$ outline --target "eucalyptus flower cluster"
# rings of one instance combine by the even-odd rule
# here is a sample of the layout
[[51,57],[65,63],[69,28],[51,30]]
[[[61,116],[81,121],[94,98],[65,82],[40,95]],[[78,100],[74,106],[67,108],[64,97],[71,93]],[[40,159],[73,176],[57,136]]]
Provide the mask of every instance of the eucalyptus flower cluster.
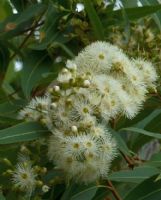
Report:
[[59,168],[63,169],[68,180],[73,179],[79,182],[89,183],[100,178],[107,178],[109,169],[112,161],[117,154],[117,145],[112,135],[107,128],[109,121],[123,115],[131,120],[140,111],[148,93],[151,89],[155,89],[155,82],[157,78],[157,74],[154,67],[150,62],[140,59],[130,59],[117,47],[106,42],[102,42],[98,41],[88,46],[82,51],[72,60],[68,60],[65,67],[59,72],[57,79],[51,83],[43,97],[37,97],[31,101],[27,107],[20,112],[20,117],[30,121],[40,121],[53,133],[49,140],[48,151],[48,158]]

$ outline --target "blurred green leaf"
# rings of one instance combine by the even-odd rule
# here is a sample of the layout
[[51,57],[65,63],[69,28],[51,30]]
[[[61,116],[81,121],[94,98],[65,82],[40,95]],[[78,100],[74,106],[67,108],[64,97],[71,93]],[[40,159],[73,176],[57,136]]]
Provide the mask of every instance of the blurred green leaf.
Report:
[[131,155],[130,151],[127,146],[125,141],[124,140],[121,136],[119,132],[113,131],[115,130],[110,129],[110,131],[111,131],[113,136],[116,140],[119,150],[120,150],[125,154],[127,155]]
[[[129,20],[136,20],[146,16],[154,13],[160,10],[161,10],[161,5],[155,5],[153,6],[146,6],[140,7],[130,8],[126,8],[124,9]],[[113,15],[113,17],[119,19],[117,20],[122,20],[122,9],[118,9],[120,10],[112,11],[112,13],[108,12],[110,13],[107,13],[107,17]]]
[[121,0],[122,3],[125,8],[137,7],[137,1],[135,0]]
[[25,8],[28,2],[28,0],[10,0],[11,2],[14,6],[18,12],[22,12]]
[[126,170],[115,172],[113,172],[110,176],[109,174],[108,179],[113,181],[120,182],[127,182],[138,183],[154,175],[159,173],[160,170],[154,167],[150,166],[146,166],[142,167],[137,167],[132,170]]
[[10,4],[9,5],[9,1],[5,0],[1,0],[0,3],[0,21],[5,19],[8,15],[12,14],[12,8]]
[[80,191],[80,192],[76,194],[71,197],[71,200],[83,200],[81,199],[86,200],[91,200],[95,195],[98,189],[98,187],[96,186],[88,188],[84,189],[86,190]]
[[133,190],[128,193],[123,200],[160,200],[161,194],[161,180],[160,180],[156,182],[155,183],[156,176],[154,176],[146,180],[140,184],[136,186]]
[[45,49],[52,44],[52,42],[59,40],[57,39],[61,37],[62,37],[62,33],[57,29],[58,27],[58,21],[63,14],[63,11],[62,13],[58,12],[57,8],[52,5],[54,4],[50,3],[49,4],[45,17],[46,16],[45,24],[44,25],[40,31],[40,39],[39,43],[36,42],[31,44],[30,47],[30,48],[34,49],[41,50]]
[[[161,32],[161,11],[159,11],[157,12],[156,13],[152,15],[154,20],[158,27]],[[159,2],[156,0],[140,0],[140,1],[143,5],[147,5],[151,6],[155,5],[159,5]]]
[[24,93],[26,97],[27,98],[29,99],[32,89],[37,86],[38,82],[42,79],[43,74],[49,72],[52,66],[52,62],[48,55],[46,51],[31,51],[24,57],[23,64],[23,70],[22,70],[20,75],[21,77],[21,85]]
[[155,133],[151,132],[141,129],[134,127],[127,127],[129,128],[124,128],[119,131],[128,131],[130,134],[130,132],[139,133],[147,136],[152,137],[159,139],[161,139],[161,134],[159,133]]
[[1,145],[6,144],[8,144],[20,142],[29,141],[33,140],[38,139],[41,137],[49,135],[47,134],[50,132],[39,124],[35,122],[25,122],[6,129],[0,130],[0,143]]
[[8,98],[5,102],[0,104],[0,116],[4,117],[15,118],[15,112],[17,116],[17,113],[16,112],[23,108],[26,103],[26,101],[24,100],[19,100],[21,99],[17,100],[8,100]]
[[150,124],[154,122],[152,121],[155,121],[155,118],[159,116],[160,116],[161,112],[161,109],[157,109],[155,110],[148,115],[148,116],[141,120],[139,120],[141,121],[136,124],[137,129],[138,128],[142,128],[143,129],[150,125],[151,126]]
[[96,39],[103,40],[104,40],[104,30],[101,22],[99,17],[96,12],[96,10],[94,9],[92,1],[88,0],[84,0],[84,2],[85,8],[87,12],[92,26],[95,34]]
[[0,200],[6,200],[6,199],[0,191]]
[[34,18],[44,12],[45,12],[46,8],[47,7],[43,4],[35,4],[24,10],[26,11],[23,12],[18,14],[14,14],[10,16],[4,21],[1,23],[0,24],[0,38],[7,39],[9,39],[16,36],[21,33],[26,29],[30,27],[32,24]]
[[145,163],[145,165],[148,165],[151,166],[149,165],[157,167],[161,167],[161,152],[158,153],[153,155],[150,160]]
[[1,74],[3,70],[3,72],[7,70],[7,67],[9,63],[9,58],[10,54],[8,49],[6,45],[0,41],[0,72]]
[[99,187],[93,199],[91,200],[105,200],[105,197],[107,197],[107,195],[109,192],[106,187],[102,188],[104,187],[100,188]]
[[157,116],[156,114],[154,118],[153,116],[153,118],[145,127],[146,130],[156,132],[161,132],[161,127],[160,129],[161,125],[161,108],[160,110],[160,114],[159,112]]

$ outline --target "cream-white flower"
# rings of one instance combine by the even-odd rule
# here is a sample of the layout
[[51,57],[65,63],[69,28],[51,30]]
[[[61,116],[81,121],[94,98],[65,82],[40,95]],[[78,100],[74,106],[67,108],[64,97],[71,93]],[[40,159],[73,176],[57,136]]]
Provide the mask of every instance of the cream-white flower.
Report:
[[72,79],[72,75],[70,71],[64,68],[59,74],[57,80],[61,83],[67,83]]
[[67,179],[73,179],[78,182],[89,183],[95,181],[100,178],[107,178],[111,163],[117,154],[117,145],[111,134],[106,127],[112,119],[123,115],[130,119],[136,116],[142,107],[149,89],[155,86],[157,74],[152,64],[146,61],[139,59],[132,60],[119,48],[106,42],[97,41],[89,45],[72,60],[68,60],[65,67],[59,72],[57,80],[58,84],[49,89],[44,98],[37,98],[31,101],[28,107],[20,112],[21,117],[30,120],[36,120],[42,122],[53,133],[49,140],[48,155],[49,159],[54,162],[56,166],[64,171]]
[[156,81],[158,77],[155,69],[153,65],[151,65],[153,64],[149,62],[139,58],[140,59],[137,59],[133,60],[134,66],[140,70],[138,71],[142,74],[143,80],[147,85],[148,87],[152,85]]
[[36,182],[36,178],[37,174],[35,173],[33,168],[30,162],[28,161],[22,161],[24,162],[19,162],[16,167],[15,171],[13,173],[12,180],[15,186],[20,188],[22,191],[26,192],[27,197],[28,196],[31,196],[32,192],[34,191]]
[[76,70],[77,69],[77,65],[72,61],[71,60],[67,60],[66,67],[71,70]]

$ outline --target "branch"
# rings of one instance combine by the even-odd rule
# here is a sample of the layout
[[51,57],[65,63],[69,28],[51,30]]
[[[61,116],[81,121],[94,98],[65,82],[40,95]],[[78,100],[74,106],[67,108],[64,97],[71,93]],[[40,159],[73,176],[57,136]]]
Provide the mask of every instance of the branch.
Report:
[[112,193],[116,200],[122,200],[122,199],[116,190],[111,181],[108,180],[107,183],[107,187]]
[[127,163],[129,168],[133,169],[135,165],[135,163],[132,158],[131,158],[127,156],[121,151],[120,152],[121,154]]
[[[29,34],[25,37],[23,41],[18,48],[19,49],[21,49],[32,35],[37,27],[40,25],[41,26],[44,22],[41,23],[40,21],[44,13],[39,17],[39,18],[33,25],[30,29],[30,30]],[[15,52],[10,58],[10,62],[17,54],[17,52]]]

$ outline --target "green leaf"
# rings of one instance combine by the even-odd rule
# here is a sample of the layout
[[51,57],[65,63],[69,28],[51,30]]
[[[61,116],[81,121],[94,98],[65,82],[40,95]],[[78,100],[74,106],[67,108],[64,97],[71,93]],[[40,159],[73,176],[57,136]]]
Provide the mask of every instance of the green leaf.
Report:
[[26,97],[27,98],[29,99],[32,89],[37,86],[38,82],[42,79],[43,74],[49,72],[52,66],[52,62],[50,58],[48,56],[46,51],[32,51],[28,53],[24,59],[23,64],[23,69],[21,72],[21,85],[24,93]]
[[158,182],[155,182],[156,176],[154,176],[146,180],[140,184],[136,186],[133,190],[128,193],[123,200],[160,200],[161,194],[161,180],[157,181]]
[[146,130],[154,132],[160,132],[161,131],[160,126],[161,128],[161,110],[160,108],[160,113],[157,114],[159,115],[155,115],[155,116],[145,127]]
[[58,27],[58,23],[60,18],[63,14],[63,12],[60,14],[56,8],[54,7],[52,3],[49,3],[48,9],[45,16],[46,16],[45,24],[44,25],[40,30],[40,34],[44,35],[39,43],[36,42],[31,44],[30,47],[30,48],[40,50],[46,49],[48,46],[52,44],[52,42],[57,41],[58,38],[62,36],[62,33],[59,32],[57,28]]
[[92,187],[91,187],[79,192],[79,193],[76,194],[71,197],[71,200],[91,200],[95,195],[98,189],[98,186],[94,186]]
[[156,117],[160,116],[161,112],[161,109],[157,109],[155,110],[142,120],[139,120],[141,121],[137,123],[136,126],[138,128],[142,128],[143,129],[148,126],[150,125],[151,127],[151,122],[153,125],[154,120],[156,123]]
[[120,182],[125,182],[138,183],[154,175],[159,173],[159,170],[157,168],[150,166],[145,166],[143,167],[137,167],[132,170],[126,170],[115,172],[110,175],[109,175],[108,179],[113,181]]
[[130,151],[127,146],[124,140],[121,136],[119,132],[117,132],[112,129],[109,130],[111,131],[113,136],[116,140],[118,147],[123,153],[130,156],[131,155]]
[[4,194],[0,193],[0,200],[6,200],[6,198],[2,195]]
[[120,129],[120,131],[128,131],[130,134],[130,132],[139,133],[147,136],[152,137],[159,139],[161,139],[161,134],[159,133],[150,132],[145,130],[134,127],[130,127],[126,128]]
[[96,194],[92,200],[105,200],[105,196],[106,198],[109,192],[105,186],[105,188],[101,187],[103,188],[99,188],[96,193]]
[[[131,126],[136,126],[140,128],[144,128],[145,127],[147,123],[149,123],[153,116],[150,116],[153,112],[155,110],[152,108],[153,109],[149,108],[151,109],[147,108],[149,109],[145,109],[137,115],[134,119],[130,120],[131,119],[126,119],[125,117],[119,118],[121,119],[117,122],[116,126],[116,130],[120,130],[119,129]],[[149,115],[150,117],[150,118],[149,120]]]
[[69,200],[73,192],[76,188],[76,186],[74,182],[73,182],[69,185],[68,186],[63,194],[61,198],[61,200]]
[[24,122],[12,127],[6,129],[0,130],[0,144],[9,144],[19,142],[29,141],[37,139],[41,138],[39,137],[47,136],[49,131],[47,130],[39,124],[35,122]]
[[3,70],[3,72],[7,70],[7,67],[9,63],[9,58],[10,54],[8,49],[6,45],[0,41],[0,74]]
[[[140,7],[130,8],[126,8],[124,9],[129,20],[136,20],[146,16],[154,13],[160,10],[161,10],[161,5],[155,5],[153,6],[146,6]],[[112,12],[113,13],[113,17],[117,18],[118,20],[122,20],[122,9],[117,10]],[[107,16],[111,16],[111,13],[107,13]]]
[[9,2],[5,0],[1,0],[0,3],[0,21],[5,19],[6,17],[12,13],[12,8],[9,3]]
[[136,7],[137,7],[137,1],[135,0],[121,0],[122,3],[125,8]]
[[15,7],[18,12],[23,12],[23,10],[24,10],[26,6],[28,1],[26,0],[10,0],[11,2]]
[[[152,15],[154,20],[158,27],[161,32],[161,11],[159,11],[157,12],[156,13]],[[144,5],[149,5],[150,6],[155,5],[159,5],[159,2],[156,0],[140,0],[140,2]]]
[[145,163],[145,165],[153,166],[157,167],[161,167],[161,152],[158,153],[153,155],[150,160]]
[[16,112],[21,109],[23,108],[23,107],[27,102],[21,99],[22,100],[18,99],[20,100],[5,101],[5,102],[0,104],[0,116],[12,118],[14,117],[15,119],[15,112],[17,116],[17,113]]
[[24,31],[24,29],[29,28],[32,24],[33,19],[37,16],[41,14],[46,11],[46,6],[43,4],[35,4],[24,10],[26,11],[23,12],[18,14],[14,14],[10,16],[4,21],[1,23],[0,24],[0,37],[4,39],[9,39],[18,35]]
[[88,15],[92,26],[95,34],[96,39],[103,40],[104,40],[104,32],[102,24],[97,14],[95,9],[94,9],[92,1],[88,0],[84,0],[85,9],[86,9]]

